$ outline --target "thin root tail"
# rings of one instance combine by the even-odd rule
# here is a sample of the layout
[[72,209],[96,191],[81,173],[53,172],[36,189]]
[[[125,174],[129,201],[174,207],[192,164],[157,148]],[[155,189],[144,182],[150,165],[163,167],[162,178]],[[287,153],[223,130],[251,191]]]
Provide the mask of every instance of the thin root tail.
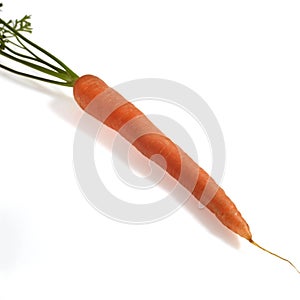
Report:
[[288,262],[300,275],[300,272],[293,263],[289,260],[280,256],[275,253],[272,252],[264,248],[255,242],[251,239],[250,238],[249,242],[262,250],[282,260]]

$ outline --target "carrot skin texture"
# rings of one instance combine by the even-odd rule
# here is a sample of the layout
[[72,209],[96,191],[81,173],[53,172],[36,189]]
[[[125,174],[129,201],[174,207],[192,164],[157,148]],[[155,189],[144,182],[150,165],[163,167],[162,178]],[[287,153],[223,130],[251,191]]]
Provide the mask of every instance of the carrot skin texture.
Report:
[[[92,75],[84,75],[76,81],[73,88],[74,98],[82,109],[109,127],[117,131],[145,156],[150,159],[156,154],[160,154],[165,160],[166,165],[166,171],[190,192],[198,200],[210,210],[218,218],[221,223],[240,236],[248,240],[252,240],[252,235],[248,225],[235,205],[225,193],[223,189],[217,185],[215,181],[200,167],[178,146],[167,137],[138,109],[117,92],[109,87],[106,83],[97,77]],[[155,163],[165,168],[165,165],[159,161]]]

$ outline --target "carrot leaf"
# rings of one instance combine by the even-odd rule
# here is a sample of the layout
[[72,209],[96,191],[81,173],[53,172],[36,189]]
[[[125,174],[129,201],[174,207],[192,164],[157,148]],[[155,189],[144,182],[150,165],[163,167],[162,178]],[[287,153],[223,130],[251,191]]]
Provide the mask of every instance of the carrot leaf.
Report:
[[[5,65],[0,61],[0,68],[4,69],[7,71],[27,77],[47,82],[65,86],[73,86],[78,77],[75,73],[60,60],[49,52],[31,41],[22,34],[32,33],[32,29],[30,20],[31,16],[26,14],[23,18],[7,21],[7,22],[0,18],[0,56],[4,57],[6,60],[13,61],[18,64],[24,65],[28,68],[42,74],[47,74],[47,77],[21,71]],[[0,2],[0,9],[3,5]]]

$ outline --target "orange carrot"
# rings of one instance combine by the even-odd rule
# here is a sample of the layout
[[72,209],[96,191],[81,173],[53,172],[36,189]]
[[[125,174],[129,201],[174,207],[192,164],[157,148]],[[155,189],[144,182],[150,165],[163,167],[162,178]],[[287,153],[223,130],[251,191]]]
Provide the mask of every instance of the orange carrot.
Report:
[[[146,157],[153,160],[163,168],[163,162],[152,159],[154,154],[160,154],[166,161],[166,171],[212,212],[218,219],[222,223],[231,230],[261,249],[289,263],[297,270],[290,261],[267,250],[254,242],[248,225],[234,204],[225,193],[208,174],[193,161],[181,148],[176,145],[167,137],[138,109],[100,79],[92,75],[78,76],[59,59],[25,37],[21,32],[31,32],[30,16],[26,16],[20,20],[6,22],[0,18],[0,55],[33,69],[48,76],[38,76],[13,69],[0,63],[0,68],[30,78],[64,86],[73,87],[74,97],[80,107],[100,121],[118,132]],[[49,60],[41,59],[46,56]]]
[[[130,142],[133,142],[134,147],[149,159],[155,154],[159,154],[163,156],[167,164],[167,171],[171,176],[177,180],[193,194],[196,199],[200,199],[205,188],[212,191],[216,195],[207,195],[207,197],[213,196],[211,200],[207,204],[207,208],[228,228],[248,240],[253,239],[248,225],[239,212],[233,202],[229,199],[225,193],[206,172],[195,163],[187,154],[156,128],[154,124],[139,110],[115,91],[107,86],[104,82],[95,76],[91,75],[86,75],[81,77],[75,82],[74,89],[74,97],[81,108],[114,130],[118,131],[131,120],[135,119],[135,128],[147,128],[149,133],[138,137],[135,141],[131,140],[132,131],[121,131],[122,136]],[[195,174],[196,171],[198,176],[195,186],[189,187],[189,178],[183,178],[179,176],[182,169],[181,161],[188,165],[189,173]],[[111,106],[116,107],[108,117],[104,117],[108,101]],[[106,93],[108,96],[99,97],[102,93]],[[89,106],[93,100],[96,103]]]

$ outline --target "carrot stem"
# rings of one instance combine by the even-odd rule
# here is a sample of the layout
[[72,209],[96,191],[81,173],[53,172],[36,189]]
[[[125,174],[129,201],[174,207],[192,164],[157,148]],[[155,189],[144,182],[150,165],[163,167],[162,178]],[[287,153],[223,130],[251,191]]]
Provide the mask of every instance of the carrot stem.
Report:
[[59,73],[48,69],[41,66],[27,61],[13,56],[7,53],[2,53],[3,56],[29,67],[36,70],[47,74],[58,78],[64,80],[68,81],[68,76],[64,73]]
[[[21,32],[31,33],[30,16],[26,16],[20,20],[6,22],[0,18],[0,55],[24,65],[28,67],[53,77],[61,79],[63,81],[52,80],[45,77],[37,76],[14,69],[0,63],[0,68],[4,69],[10,72],[34,79],[40,80],[46,82],[60,85],[72,87],[79,76],[75,73],[59,59],[38,45],[34,43],[20,33]],[[7,46],[8,44],[12,45],[18,49],[17,51]],[[41,59],[40,53],[48,58],[47,60]],[[20,48],[23,53],[19,52]],[[32,62],[34,61],[38,63],[38,64]],[[56,67],[53,62],[57,65]],[[24,53],[27,52],[27,55]]]
[[262,250],[282,260],[288,262],[300,275],[300,272],[293,263],[289,260],[275,253],[270,251],[263,247],[258,244],[251,239],[250,238],[249,242]]
[[1,68],[12,73],[25,77],[41,81],[58,85],[65,86],[69,87],[71,85],[67,82],[64,82],[48,79],[41,77],[29,74],[19,71],[13,69],[8,67],[1,64],[0,63],[0,68]]
[[[26,46],[20,39],[19,37],[16,37],[17,40],[21,46],[21,48],[25,50],[34,57],[29,57],[29,59],[32,59],[37,61],[43,64],[44,64],[49,67],[60,73],[65,73],[65,70],[62,69],[57,67],[52,64],[48,63],[47,61],[43,60],[37,55],[27,47]],[[7,45],[6,48],[8,49]]]

